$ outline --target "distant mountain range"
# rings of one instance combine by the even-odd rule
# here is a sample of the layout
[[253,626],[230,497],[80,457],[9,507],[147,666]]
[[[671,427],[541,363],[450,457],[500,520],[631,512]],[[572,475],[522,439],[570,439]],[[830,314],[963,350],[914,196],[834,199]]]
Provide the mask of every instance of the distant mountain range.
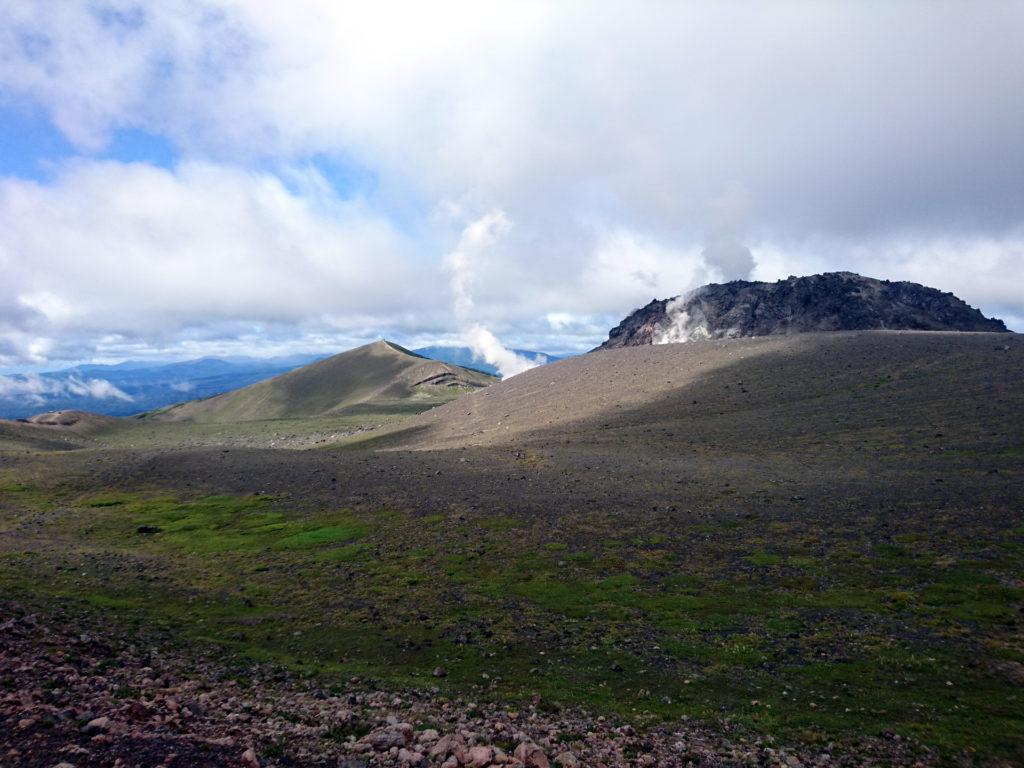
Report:
[[[205,398],[249,386],[320,360],[326,356],[310,355],[292,355],[267,358],[241,357],[209,357],[175,363],[156,363],[141,361],[128,361],[111,365],[80,365],[58,371],[26,374],[0,374],[0,418],[19,419],[43,412],[63,410],[79,410],[114,416],[129,416],[162,408],[178,403]],[[431,346],[413,350],[417,355],[495,375],[497,369],[476,358],[468,347]],[[515,350],[520,354],[547,362],[557,359],[553,356],[525,350]]]
[[82,365],[54,372],[0,375],[0,418],[25,418],[39,412],[74,409],[115,416],[125,416],[155,409],[177,402],[210,396],[258,382],[320,359],[313,355],[294,355],[272,358],[204,358],[182,362],[154,364],[130,360],[116,365]]

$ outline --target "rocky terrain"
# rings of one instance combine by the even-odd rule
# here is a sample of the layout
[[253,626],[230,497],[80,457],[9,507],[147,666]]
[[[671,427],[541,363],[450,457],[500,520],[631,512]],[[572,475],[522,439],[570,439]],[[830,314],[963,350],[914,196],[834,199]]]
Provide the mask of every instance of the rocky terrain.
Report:
[[116,418],[75,410],[65,410],[37,414],[29,418],[14,420],[0,419],[0,450],[8,449],[73,450],[89,443],[91,437],[119,426],[124,423]]
[[437,689],[388,691],[358,677],[326,690],[287,670],[224,660],[215,652],[200,659],[144,637],[128,637],[96,622],[84,623],[81,615],[60,613],[45,620],[8,601],[0,606],[0,765],[54,768],[162,766],[341,766],[512,768],[655,766],[821,766],[918,765],[925,752],[898,737],[866,739],[855,745],[826,745],[814,750],[793,751],[735,729],[715,732],[693,725],[640,732],[616,719],[574,711],[553,712],[538,699],[519,708],[443,697]]
[[738,281],[704,286],[684,295],[664,300],[655,300],[632,313],[610,332],[608,340],[601,345],[602,349],[689,341],[702,339],[762,336],[820,331],[882,330],[910,330],[984,332],[1006,332],[1006,327],[1000,320],[988,318],[953,295],[914,283],[878,280],[846,272],[839,272],[803,277],[793,277],[773,283]]
[[[383,438],[379,445],[421,449],[458,448],[564,438],[605,443],[616,439],[640,442],[662,429],[687,447],[724,439],[724,431],[745,441],[756,439],[761,450],[779,443],[780,436],[811,428],[808,402],[831,422],[841,422],[852,431],[861,431],[881,417],[899,419],[898,406],[922,407],[945,421],[952,391],[971,392],[964,419],[975,418],[979,409],[1002,410],[1002,404],[985,396],[993,384],[993,372],[1024,365],[1024,338],[1014,334],[975,334],[873,331],[693,341],[687,344],[651,345],[597,351],[534,369],[393,426],[392,444]],[[899,391],[875,385],[899,380]],[[716,421],[716,428],[706,432],[703,425]],[[851,392],[862,392],[865,396],[851,399]],[[929,377],[915,372],[929,370]]]
[[82,434],[86,434],[108,428],[118,424],[118,419],[112,417],[76,410],[63,410],[41,413],[19,421],[26,423],[55,428]]

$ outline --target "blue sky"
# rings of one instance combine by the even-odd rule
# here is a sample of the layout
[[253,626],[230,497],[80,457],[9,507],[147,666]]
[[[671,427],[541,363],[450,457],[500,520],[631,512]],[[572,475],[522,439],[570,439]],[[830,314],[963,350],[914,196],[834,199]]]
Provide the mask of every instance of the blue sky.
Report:
[[575,3],[390,5],[356,8],[315,0],[287,4],[176,0],[155,4],[80,0],[55,5],[13,0],[0,13],[0,301],[0,369],[40,369],[72,362],[333,351],[385,336],[410,346],[476,340],[498,355],[513,347],[564,353],[591,348],[634,307],[714,281],[843,270],[934,285],[1024,330],[1024,79],[1017,31],[1024,26],[1024,6],[1004,3],[890,5],[797,3],[771,7],[741,3],[652,5],[645,11],[610,2],[586,13]]
[[[171,170],[181,159],[181,152],[169,138],[136,128],[124,128],[110,131],[101,149],[89,152],[80,151],[36,106],[0,106],[0,175],[44,182],[50,181],[66,163],[76,160],[108,160],[120,163],[142,163]],[[340,198],[350,198],[357,195],[371,198],[377,190],[377,176],[371,169],[361,166],[339,153],[320,152],[303,159],[305,163],[316,170]],[[271,173],[278,173],[278,164],[270,157],[252,162],[254,166]],[[289,178],[286,172],[280,176],[287,185]]]
[[137,129],[122,129],[111,132],[106,145],[100,152],[82,154],[38,108],[10,106],[0,107],[0,175],[45,182],[53,178],[63,164],[78,158],[87,159],[107,159],[124,163],[141,162],[164,168],[173,168],[180,156],[175,146],[166,138]]
[[42,114],[31,114],[28,109],[0,108],[0,173],[25,179],[43,180],[51,176],[53,164],[69,159],[76,154],[74,147],[52,123]]

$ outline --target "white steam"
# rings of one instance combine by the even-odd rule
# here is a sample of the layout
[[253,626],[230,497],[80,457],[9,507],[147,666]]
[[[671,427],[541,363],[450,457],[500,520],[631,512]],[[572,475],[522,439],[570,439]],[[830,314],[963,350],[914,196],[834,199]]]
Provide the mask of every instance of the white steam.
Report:
[[450,273],[456,319],[463,342],[472,349],[474,355],[496,368],[503,380],[539,365],[541,361],[523,356],[504,346],[493,333],[481,324],[472,322],[474,305],[471,290],[474,268],[479,256],[508,232],[512,224],[502,210],[494,209],[466,226],[455,249],[445,256],[443,263],[445,269]]
[[21,399],[27,402],[41,404],[50,398],[74,396],[98,399],[114,399],[131,402],[133,398],[106,379],[96,379],[71,377],[67,379],[44,378],[36,374],[23,374],[10,376],[0,375],[0,397]]
[[706,324],[702,321],[703,313],[692,313],[687,309],[688,295],[683,295],[670,300],[666,307],[666,317],[662,324],[653,331],[652,338],[652,344],[679,343],[710,338],[710,334]]
[[[718,274],[725,281],[750,279],[756,264],[751,250],[742,242],[750,207],[749,197],[744,187],[734,186],[718,197],[710,201],[706,207],[705,244],[701,255],[707,269]],[[671,299],[667,304],[665,318],[652,333],[652,344],[679,343],[711,338],[723,334],[711,332],[700,298],[700,288]],[[728,331],[724,336],[731,336],[734,331]]]
[[708,204],[706,214],[705,246],[701,252],[707,266],[719,273],[724,280],[749,280],[755,267],[755,261],[752,252],[742,241],[749,213],[750,205],[749,196],[742,187],[734,187]]

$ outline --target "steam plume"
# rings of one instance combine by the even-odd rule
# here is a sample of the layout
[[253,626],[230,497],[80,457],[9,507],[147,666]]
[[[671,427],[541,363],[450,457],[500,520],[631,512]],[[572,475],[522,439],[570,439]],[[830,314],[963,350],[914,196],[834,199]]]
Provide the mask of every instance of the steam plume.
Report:
[[[751,279],[755,263],[752,252],[742,241],[750,206],[749,196],[742,187],[734,186],[718,197],[710,201],[706,207],[705,240],[702,256],[706,267],[716,272],[726,281]],[[708,323],[700,300],[701,292],[699,288],[671,299],[666,306],[666,316],[651,337],[653,344],[678,343],[710,338]]]
[[705,243],[702,255],[706,264],[720,273],[723,279],[728,281],[740,279],[747,280],[751,278],[755,264],[755,260],[749,248],[741,241],[744,231],[750,205],[746,191],[740,187],[734,187],[708,204]]
[[496,367],[501,378],[507,378],[539,365],[539,361],[518,354],[504,346],[492,332],[482,325],[471,321],[474,305],[471,290],[471,284],[475,263],[479,256],[509,231],[511,223],[502,210],[494,209],[466,226],[455,249],[444,257],[444,268],[450,273],[456,319],[464,343],[472,349],[475,356]]
[[666,306],[666,315],[660,326],[655,329],[652,335],[652,344],[679,343],[710,338],[707,322],[699,302],[700,288],[671,299]]

